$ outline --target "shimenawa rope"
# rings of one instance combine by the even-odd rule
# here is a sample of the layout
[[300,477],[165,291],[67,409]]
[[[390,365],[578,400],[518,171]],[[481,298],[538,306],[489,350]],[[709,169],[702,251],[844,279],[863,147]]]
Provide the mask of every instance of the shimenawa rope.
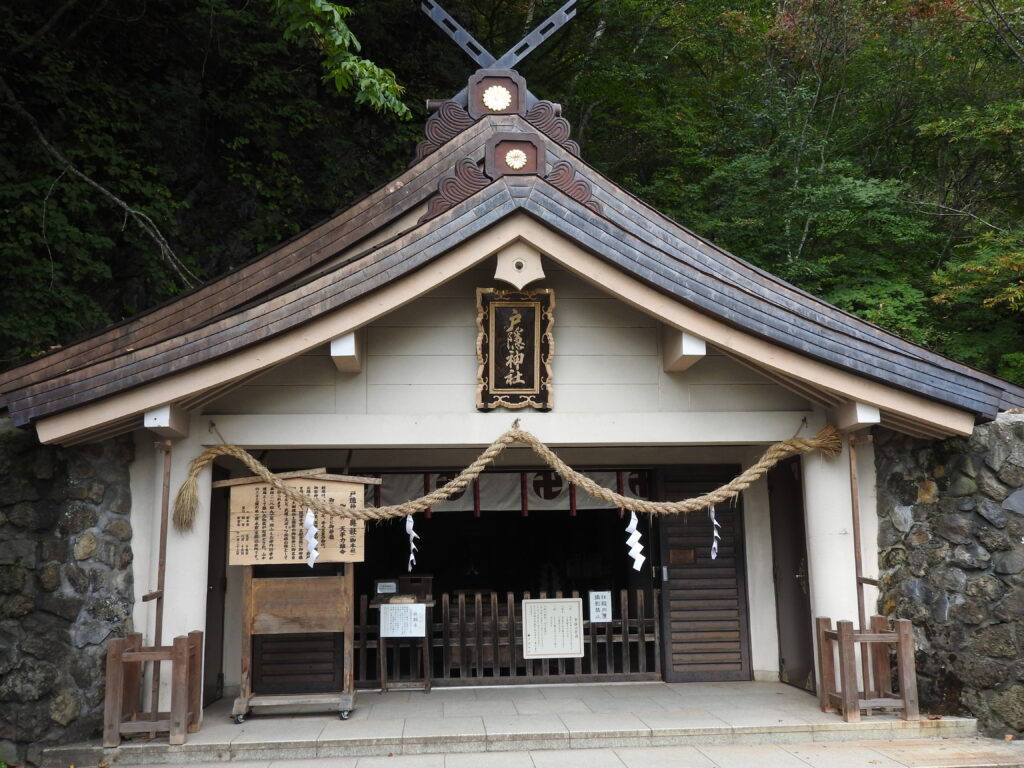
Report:
[[820,449],[828,458],[838,455],[842,449],[841,437],[834,427],[826,426],[814,438],[794,438],[771,445],[758,461],[727,484],[711,492],[691,499],[671,502],[655,502],[627,497],[600,485],[566,465],[557,455],[530,432],[520,429],[518,418],[511,428],[495,440],[479,457],[452,480],[430,493],[398,505],[352,509],[332,504],[324,499],[309,497],[285,484],[245,450],[236,446],[223,444],[209,447],[192,461],[187,479],[179,489],[176,499],[173,520],[177,530],[186,531],[192,528],[198,503],[197,479],[200,472],[218,456],[229,456],[238,459],[257,476],[275,488],[290,501],[324,514],[367,520],[380,520],[411,515],[433,506],[461,492],[508,446],[516,442],[526,444],[549,466],[565,480],[595,497],[622,509],[660,515],[685,513],[704,509],[737,496],[782,459]]

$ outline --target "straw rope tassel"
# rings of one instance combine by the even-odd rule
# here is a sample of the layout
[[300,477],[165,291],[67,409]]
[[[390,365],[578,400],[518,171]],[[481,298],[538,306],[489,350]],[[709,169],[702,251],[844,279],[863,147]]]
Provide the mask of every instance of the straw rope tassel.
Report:
[[366,520],[380,520],[411,515],[433,506],[461,492],[508,446],[517,442],[527,445],[563,479],[594,497],[619,508],[651,514],[680,514],[704,509],[736,497],[780,461],[791,456],[818,450],[831,459],[842,450],[842,440],[838,431],[828,424],[814,438],[796,438],[772,444],[758,461],[727,484],[702,496],[674,502],[655,502],[627,497],[600,485],[566,465],[555,453],[532,434],[519,428],[518,419],[511,428],[499,437],[471,464],[445,485],[423,496],[398,505],[354,509],[333,505],[325,499],[309,497],[286,485],[245,450],[233,445],[218,445],[210,447],[192,461],[187,478],[178,491],[173,518],[175,527],[180,531],[192,530],[198,503],[197,479],[200,472],[218,456],[230,456],[239,460],[258,477],[276,489],[289,500],[323,514]]

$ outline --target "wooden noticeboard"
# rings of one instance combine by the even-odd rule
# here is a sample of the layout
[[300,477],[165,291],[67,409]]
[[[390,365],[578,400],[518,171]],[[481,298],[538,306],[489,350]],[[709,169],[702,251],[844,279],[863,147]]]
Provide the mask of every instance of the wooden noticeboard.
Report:
[[[236,478],[214,482],[214,487],[230,487],[229,564],[243,566],[240,687],[231,712],[237,724],[242,722],[252,708],[279,705],[318,705],[337,707],[342,719],[347,719],[354,703],[354,562],[363,561],[363,521],[332,515],[315,515],[320,562],[345,562],[343,572],[310,577],[256,577],[254,565],[305,563],[309,560],[303,523],[308,507],[290,500],[272,486],[255,478]],[[341,690],[336,692],[281,695],[253,692],[253,635],[267,635],[322,632],[344,634]],[[379,484],[379,479],[327,474],[324,470],[305,470],[276,476],[285,486],[299,490],[303,495],[355,510],[363,506],[364,485]]]
[[[308,557],[303,524],[307,508],[288,499],[270,484],[260,482],[233,485],[230,489],[229,565],[303,564]],[[319,530],[318,562],[362,562],[364,558],[364,522],[359,520],[315,513],[315,525]],[[376,483],[377,479],[322,475],[318,477],[297,477],[282,479],[284,484],[310,497],[321,499],[352,509],[363,508],[364,483]]]

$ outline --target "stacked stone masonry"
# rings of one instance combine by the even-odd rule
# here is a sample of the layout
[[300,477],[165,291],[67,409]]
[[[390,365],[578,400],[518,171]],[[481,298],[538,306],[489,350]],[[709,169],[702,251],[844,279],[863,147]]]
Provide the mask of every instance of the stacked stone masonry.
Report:
[[127,438],[67,449],[40,446],[33,433],[14,429],[6,420],[0,421],[0,761],[13,765],[36,763],[44,746],[91,738],[101,727],[106,639],[130,632],[133,595],[129,476],[133,442]]
[[1024,735],[1024,414],[1002,414],[997,421],[977,427],[971,437],[936,441],[917,440],[881,428],[875,431],[881,582],[880,613],[913,621],[918,650],[916,658],[921,702],[926,711],[951,714],[966,711],[977,717],[984,733],[991,736]]

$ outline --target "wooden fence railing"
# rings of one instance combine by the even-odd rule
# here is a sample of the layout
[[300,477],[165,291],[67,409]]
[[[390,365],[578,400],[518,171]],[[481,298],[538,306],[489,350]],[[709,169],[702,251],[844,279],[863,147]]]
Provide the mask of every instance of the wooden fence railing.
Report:
[[[657,592],[620,590],[612,621],[598,623],[584,622],[585,652],[583,658],[523,660],[521,599],[531,599],[531,594],[483,592],[438,595],[429,620],[432,685],[490,685],[530,682],[583,682],[660,680],[660,623]],[[357,687],[378,687],[378,611],[370,609],[368,596],[360,597],[355,632],[355,671]],[[422,680],[422,639],[387,640],[389,679],[397,682]],[[537,594],[538,599],[563,597],[563,592]],[[565,597],[580,597],[575,591]]]

